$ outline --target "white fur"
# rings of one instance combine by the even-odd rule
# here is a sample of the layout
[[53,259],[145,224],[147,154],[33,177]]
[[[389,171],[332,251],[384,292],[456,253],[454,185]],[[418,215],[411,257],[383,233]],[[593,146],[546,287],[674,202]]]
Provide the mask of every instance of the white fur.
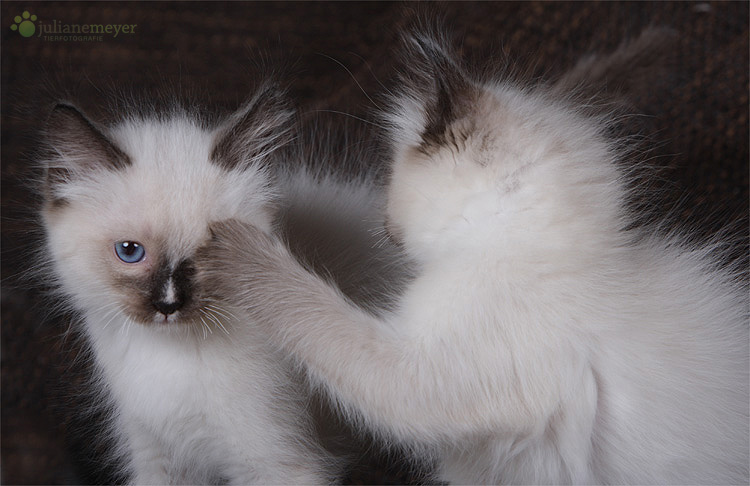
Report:
[[[92,348],[107,393],[101,396],[113,402],[115,431],[133,484],[204,484],[221,480],[234,484],[258,484],[327,483],[334,475],[333,462],[313,440],[307,398],[290,362],[265,344],[266,338],[247,316],[225,307],[207,307],[199,329],[180,322],[170,324],[137,322],[123,310],[129,295],[111,279],[111,274],[145,275],[162,257],[174,262],[189,257],[209,240],[209,223],[232,218],[251,223],[270,231],[271,216],[266,206],[273,198],[265,171],[256,163],[228,171],[209,161],[209,152],[217,135],[183,114],[159,120],[128,119],[110,130],[109,138],[129,156],[133,164],[121,170],[81,168],[62,153],[48,164],[71,170],[68,182],[54,186],[54,195],[68,201],[59,208],[47,208],[43,214],[54,275],[63,293],[83,316],[84,332]],[[130,266],[119,261],[113,249],[115,241],[139,241],[147,251],[144,261]],[[166,296],[174,300],[174,282],[170,281]],[[167,318],[157,316],[153,319],[179,320],[179,311]]]
[[349,303],[336,289],[302,269],[280,245],[264,245],[260,235],[230,245],[218,278],[229,278],[236,291],[231,301],[273,325],[277,342],[306,365],[310,373],[352,417],[360,419],[370,429],[438,459],[438,478],[459,484],[528,484],[551,483],[612,484],[748,484],[748,303],[746,287],[718,265],[710,248],[694,247],[678,237],[664,237],[626,228],[631,218],[625,209],[626,189],[616,165],[616,149],[602,134],[599,121],[585,118],[564,103],[549,98],[542,92],[498,83],[472,84],[477,95],[469,113],[450,123],[448,130],[469,135],[456,142],[419,149],[431,99],[415,89],[396,99],[389,118],[395,150],[387,213],[392,228],[419,267],[417,278],[407,286],[395,311],[379,319]]

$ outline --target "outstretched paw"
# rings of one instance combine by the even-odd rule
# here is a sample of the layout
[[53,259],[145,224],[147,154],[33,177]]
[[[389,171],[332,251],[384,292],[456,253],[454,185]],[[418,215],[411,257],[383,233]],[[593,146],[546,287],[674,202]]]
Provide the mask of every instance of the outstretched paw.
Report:
[[254,280],[254,276],[260,272],[264,272],[263,263],[268,261],[274,252],[275,243],[271,237],[258,227],[233,219],[210,224],[211,237],[206,244],[197,250],[194,257],[196,270],[201,274],[207,288],[219,294],[224,294],[228,291],[236,290],[239,286],[248,285]]
[[253,243],[268,242],[270,241],[269,237],[257,226],[234,219],[230,219],[209,224],[209,230],[211,234],[211,240],[205,248],[217,251],[225,251],[241,253],[244,251],[250,250],[254,247]]
[[195,266],[207,294],[256,317],[257,322],[272,321],[267,313],[275,313],[277,308],[274,300],[281,295],[284,299],[291,288],[307,275],[306,271],[295,259],[282,242],[258,227],[236,220],[228,220],[210,225],[211,239],[195,252]]

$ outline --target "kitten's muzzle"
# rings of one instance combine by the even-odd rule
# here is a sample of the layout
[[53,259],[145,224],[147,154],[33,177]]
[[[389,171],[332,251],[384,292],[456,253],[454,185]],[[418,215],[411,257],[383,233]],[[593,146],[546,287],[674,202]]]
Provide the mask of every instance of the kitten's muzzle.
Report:
[[178,301],[176,302],[156,301],[152,303],[155,309],[166,316],[172,314],[178,310],[182,307],[183,303]]
[[195,272],[192,262],[185,260],[176,265],[173,269],[167,264],[162,265],[155,275],[153,289],[151,296],[151,304],[157,311],[165,316],[173,314],[186,305],[191,298],[193,284],[193,280]]

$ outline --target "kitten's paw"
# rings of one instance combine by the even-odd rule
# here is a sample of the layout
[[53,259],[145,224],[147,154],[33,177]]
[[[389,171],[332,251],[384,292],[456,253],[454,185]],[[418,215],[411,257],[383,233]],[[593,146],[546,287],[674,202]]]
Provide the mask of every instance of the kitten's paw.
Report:
[[211,239],[206,248],[209,249],[229,251],[235,250],[239,252],[250,247],[252,242],[264,238],[268,238],[261,229],[256,226],[234,219],[230,219],[209,224],[209,230],[211,234]]
[[195,267],[205,280],[207,287],[219,294],[223,294],[228,290],[236,289],[240,284],[263,270],[260,266],[262,262],[267,261],[274,252],[275,242],[261,229],[253,225],[233,219],[213,223],[209,227],[211,238],[207,243],[196,251],[195,257]]
[[258,322],[273,322],[267,316],[266,312],[275,312],[274,298],[284,294],[300,279],[304,279],[308,272],[296,260],[280,240],[256,226],[236,220],[227,220],[210,225],[211,239],[195,253],[195,265],[208,296],[245,312],[256,316]]

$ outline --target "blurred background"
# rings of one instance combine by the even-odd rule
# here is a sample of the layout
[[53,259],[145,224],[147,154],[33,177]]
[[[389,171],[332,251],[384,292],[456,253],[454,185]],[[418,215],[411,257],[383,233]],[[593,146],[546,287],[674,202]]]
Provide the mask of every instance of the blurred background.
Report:
[[[368,114],[394,74],[398,32],[418,15],[416,4],[383,2],[4,2],[0,4],[2,35],[1,83],[2,161],[2,236],[1,467],[3,484],[78,484],[113,481],[111,465],[104,460],[105,441],[94,440],[101,416],[81,414],[86,402],[84,382],[89,371],[88,355],[66,334],[71,318],[52,309],[41,282],[26,278],[32,252],[39,246],[38,227],[33,219],[39,201],[29,186],[36,174],[31,164],[39,130],[55,97],[74,99],[93,118],[105,117],[104,105],[113,93],[133,93],[141,97],[173,92],[212,112],[233,110],[252,92],[261,65],[286,65],[291,93],[303,113],[340,112],[342,126]],[[451,2],[422,5],[418,9],[441,12],[457,39],[456,47],[468,58],[502,63],[506,56],[524,66],[531,77],[555,77],[584,53],[611,49],[649,25],[671,26],[678,32],[668,73],[633,96],[635,110],[648,116],[637,118],[632,129],[647,137],[648,163],[654,167],[652,204],[679,224],[688,224],[704,237],[725,228],[740,241],[740,254],[746,258],[748,226],[748,2]],[[417,482],[420,477],[393,452],[362,459],[346,481],[357,484]],[[135,24],[134,32],[100,36],[93,40],[76,40],[44,32],[57,24]]]

